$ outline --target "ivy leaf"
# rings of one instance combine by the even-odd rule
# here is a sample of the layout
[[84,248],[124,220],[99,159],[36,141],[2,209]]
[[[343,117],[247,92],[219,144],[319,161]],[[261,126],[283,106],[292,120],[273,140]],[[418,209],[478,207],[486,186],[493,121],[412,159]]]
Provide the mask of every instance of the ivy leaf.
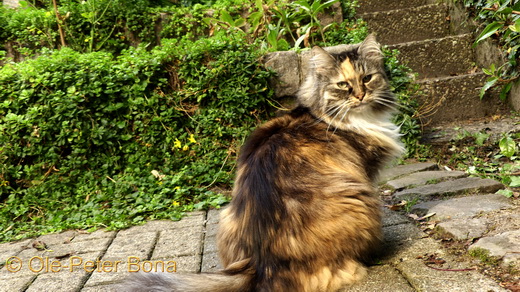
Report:
[[511,177],[511,182],[509,186],[513,188],[520,187],[520,176],[511,176],[510,179]]
[[510,136],[506,136],[499,141],[499,147],[501,151],[501,155],[502,154],[507,157],[510,158],[516,153],[517,149],[515,141]]
[[510,190],[503,189],[498,191],[497,190],[496,194],[502,195],[508,198],[514,197],[513,196],[513,192]]
[[504,24],[500,22],[493,22],[488,25],[485,28],[477,38],[473,46],[475,47],[479,42],[489,37],[499,30],[501,28],[505,25]]
[[479,95],[481,100],[483,99],[484,95],[488,89],[489,89],[496,84],[499,79],[498,77],[490,77],[481,89]]

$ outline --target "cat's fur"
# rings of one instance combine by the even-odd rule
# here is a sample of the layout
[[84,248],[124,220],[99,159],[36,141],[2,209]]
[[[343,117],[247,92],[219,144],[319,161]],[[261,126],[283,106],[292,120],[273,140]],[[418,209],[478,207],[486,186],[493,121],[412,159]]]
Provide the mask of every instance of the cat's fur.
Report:
[[374,37],[370,35],[363,43],[349,46],[343,53],[329,53],[316,46],[312,51],[310,74],[299,92],[299,106],[284,116],[273,119],[255,130],[241,150],[232,202],[221,214],[218,237],[218,246],[224,270],[220,273],[191,275],[176,274],[169,276],[154,274],[138,276],[132,284],[136,291],[299,291],[332,291],[361,279],[367,273],[362,263],[376,251],[381,240],[380,205],[376,189],[376,179],[382,166],[401,153],[402,147],[398,140],[398,128],[389,121],[396,104],[384,71],[382,52]]

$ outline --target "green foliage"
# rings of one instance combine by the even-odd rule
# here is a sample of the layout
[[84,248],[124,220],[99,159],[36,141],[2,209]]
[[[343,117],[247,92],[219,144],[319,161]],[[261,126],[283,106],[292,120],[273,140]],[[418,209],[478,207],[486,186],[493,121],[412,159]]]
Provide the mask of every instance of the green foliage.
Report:
[[519,175],[520,167],[519,152],[518,147],[520,144],[520,134],[505,134],[500,140],[496,141],[490,139],[490,134],[479,132],[472,133],[464,130],[456,137],[455,142],[449,150],[449,159],[444,162],[456,168],[467,171],[469,174],[486,178],[490,178],[498,180],[511,189],[499,191],[502,194],[510,198],[514,193],[512,189],[520,187]]
[[417,157],[427,151],[426,145],[420,144],[420,139],[422,132],[418,117],[419,115],[417,111],[418,107],[416,96],[420,94],[418,85],[413,83],[415,76],[411,69],[403,65],[398,61],[397,57],[399,53],[398,50],[394,50],[384,49],[386,71],[390,79],[390,83],[396,96],[400,106],[400,110],[399,114],[395,116],[394,121],[397,125],[400,125],[400,131],[402,135],[401,139],[407,151],[406,157]]
[[233,174],[233,158],[240,144],[257,122],[259,114],[264,112],[270,92],[266,82],[271,75],[258,64],[259,52],[234,37],[222,37],[192,41],[164,40],[163,45],[150,51],[141,47],[122,51],[118,57],[106,52],[80,53],[66,48],[21,63],[4,66],[0,71],[0,196],[3,200],[0,217],[1,240],[30,235],[31,231],[46,232],[70,228],[87,228],[101,226],[119,228],[140,222],[146,218],[178,218],[183,211],[220,205],[228,199],[211,191],[215,187],[229,188]]
[[500,99],[505,100],[512,87],[513,82],[517,80],[520,75],[518,70],[517,61],[520,56],[519,50],[520,46],[520,4],[510,0],[464,0],[464,5],[471,10],[480,23],[484,26],[476,40],[475,45],[484,40],[490,38],[496,38],[506,59],[506,63],[499,65],[494,64],[489,68],[482,71],[489,76],[486,82],[480,92],[480,98],[482,99],[486,91],[495,86],[501,86]]

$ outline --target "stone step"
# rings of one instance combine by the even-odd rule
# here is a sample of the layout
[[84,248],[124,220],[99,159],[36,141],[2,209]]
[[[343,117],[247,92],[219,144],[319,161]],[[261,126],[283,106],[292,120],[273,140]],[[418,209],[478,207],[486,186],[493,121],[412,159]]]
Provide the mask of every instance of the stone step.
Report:
[[[497,91],[491,91],[487,93],[481,101],[479,98],[479,91],[485,82],[487,77],[483,72],[463,75],[419,80],[421,90],[423,94],[418,96],[418,101],[421,106],[420,113],[422,115],[421,120],[423,124],[432,127],[459,121],[474,119],[478,119],[499,114],[504,114],[509,112],[507,104],[499,100]],[[454,109],[465,109],[463,110],[452,110]]]
[[472,34],[463,34],[461,35],[449,36],[440,38],[416,41],[389,46],[390,49],[398,49],[400,52],[398,59],[419,74],[420,79],[466,74],[474,68],[475,53],[471,48],[474,40]]
[[385,11],[413,7],[422,6],[430,3],[426,0],[388,0],[384,1],[378,0],[365,0],[359,2],[359,7],[356,9],[357,13],[364,13]]
[[441,38],[449,35],[449,26],[447,5],[439,4],[433,4],[416,7],[388,11],[368,13],[359,16],[367,22],[370,31],[376,33],[378,37],[378,41],[384,44],[388,45],[428,39]]
[[412,201],[417,199],[421,201],[426,201],[437,198],[442,197],[475,193],[493,193],[504,187],[501,183],[491,179],[484,179],[473,177],[467,177],[443,182],[436,184],[422,186],[397,192],[393,196],[398,200],[403,200]]
[[396,190],[401,190],[405,188],[415,187],[424,185],[431,184],[450,179],[466,177],[467,175],[465,172],[457,171],[433,170],[435,171],[424,171],[410,174],[406,176],[386,182],[386,184]]
[[504,196],[499,194],[487,194],[483,195],[479,195],[466,197],[454,198],[447,200],[433,201],[423,202],[412,207],[411,211],[418,215],[423,216],[429,213],[435,213],[434,220],[445,221],[455,219],[467,219],[475,216],[483,212],[497,211],[511,206],[510,200]]
[[438,169],[438,165],[434,163],[430,162],[420,162],[422,163],[417,163],[405,164],[391,167],[383,170],[380,177],[380,181],[384,183],[388,181],[396,179],[404,176],[423,171],[434,170]]

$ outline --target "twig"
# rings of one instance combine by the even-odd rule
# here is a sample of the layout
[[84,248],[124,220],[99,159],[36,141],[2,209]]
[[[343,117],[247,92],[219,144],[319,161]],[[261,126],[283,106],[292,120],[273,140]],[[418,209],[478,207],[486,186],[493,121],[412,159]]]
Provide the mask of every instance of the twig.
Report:
[[[486,10],[495,12],[499,9],[498,8],[497,6],[493,6],[495,7],[484,8],[481,10]],[[513,14],[520,15],[520,11],[514,11],[514,9],[511,13]]]
[[61,25],[62,21],[62,18],[59,13],[57,7],[57,0],[53,0],[54,11],[56,16],[58,27],[59,32],[60,36],[61,45],[64,47],[66,46],[65,37],[65,35],[63,29]]

